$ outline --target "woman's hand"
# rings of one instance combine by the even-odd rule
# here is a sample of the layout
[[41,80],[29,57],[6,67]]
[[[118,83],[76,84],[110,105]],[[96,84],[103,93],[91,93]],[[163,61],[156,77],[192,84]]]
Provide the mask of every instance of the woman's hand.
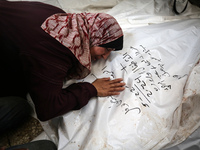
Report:
[[124,85],[125,87],[125,83],[121,81],[123,81],[123,79],[122,78],[114,79],[115,80],[110,80],[110,78],[103,78],[95,80],[92,84],[94,85],[97,90],[97,96],[103,97],[108,96],[115,95],[119,95],[121,91],[123,91],[125,89]]

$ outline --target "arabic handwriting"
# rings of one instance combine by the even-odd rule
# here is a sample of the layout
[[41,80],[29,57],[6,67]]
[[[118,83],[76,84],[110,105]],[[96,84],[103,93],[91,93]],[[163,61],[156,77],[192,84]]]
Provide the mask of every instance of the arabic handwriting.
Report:
[[[127,102],[121,99],[117,98],[113,96],[110,96],[110,104],[114,104],[108,108],[110,108],[113,106],[119,107],[120,105],[123,110],[124,110],[126,114],[135,110],[137,110],[139,114],[140,112],[141,114],[141,108],[139,107],[149,108],[151,107],[152,99],[154,99],[154,96],[155,92],[159,92],[163,90],[166,91],[172,90],[172,85],[168,83],[167,79],[173,77],[173,79],[177,79],[177,80],[181,79],[186,76],[188,76],[187,74],[183,75],[172,75],[165,69],[165,65],[162,61],[162,59],[150,50],[142,45],[141,45],[137,47],[130,46],[130,50],[129,52],[125,52],[120,56],[121,58],[119,64],[119,68],[112,68],[113,70],[109,69],[107,65],[106,65],[101,69],[102,73],[110,76],[114,79],[116,77],[115,73],[117,73],[114,71],[120,71],[125,73],[123,78],[126,78],[126,75],[130,76],[132,80],[129,84],[125,86],[126,90],[132,94],[139,101],[141,105],[139,106],[132,106]],[[97,78],[97,76],[93,74],[90,74],[95,78]]]

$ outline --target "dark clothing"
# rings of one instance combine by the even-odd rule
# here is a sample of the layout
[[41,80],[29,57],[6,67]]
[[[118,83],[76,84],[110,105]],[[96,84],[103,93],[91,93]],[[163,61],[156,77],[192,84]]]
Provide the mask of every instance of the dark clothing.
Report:
[[25,148],[29,150],[57,150],[57,149],[56,145],[52,142],[47,140],[38,140],[40,141],[36,141],[21,145],[14,146],[6,149],[7,150],[13,150],[20,149],[24,148],[25,150]]
[[15,97],[12,96],[8,97],[0,97],[0,135],[1,135],[12,129],[13,129],[24,122],[25,121],[30,117],[31,111],[32,110],[30,105],[28,104],[27,100],[19,97]]
[[[63,82],[71,69],[79,62],[69,49],[64,46],[41,29],[41,25],[45,20],[48,17],[56,13],[63,13],[64,11],[56,7],[50,5],[37,2],[16,2],[0,1],[0,34],[1,38],[0,45],[4,47],[0,49],[0,53],[4,53],[4,56],[0,56],[3,62],[1,62],[1,68],[5,74],[0,77],[0,82],[4,83],[3,86],[9,86],[4,92],[0,94],[2,96],[10,96],[9,93],[15,96],[16,92],[12,89],[18,89],[23,94],[29,92],[35,105],[37,116],[42,121],[48,120],[57,116],[62,115],[72,110],[79,109],[88,103],[89,99],[97,95],[97,92],[95,88],[92,84],[86,82],[73,84],[62,90]],[[6,43],[2,44],[3,39]],[[11,85],[13,81],[14,85]],[[23,83],[21,87],[20,83]]]
[[23,73],[22,66],[19,60],[19,51],[15,45],[12,45],[8,39],[6,39],[6,37],[3,38],[0,31],[0,72],[1,70],[0,77],[0,82],[1,88],[0,97],[9,96],[19,96],[25,98],[26,98],[27,90],[26,85],[24,81],[24,77]]

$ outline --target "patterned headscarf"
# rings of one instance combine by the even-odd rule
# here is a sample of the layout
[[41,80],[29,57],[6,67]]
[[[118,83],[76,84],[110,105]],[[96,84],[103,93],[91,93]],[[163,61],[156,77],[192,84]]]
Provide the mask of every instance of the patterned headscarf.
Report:
[[73,53],[80,63],[79,70],[77,70],[78,75],[71,77],[74,78],[83,78],[89,74],[91,70],[91,62],[90,47],[95,46],[102,45],[113,41],[117,39],[122,36],[123,36],[123,33],[121,28],[115,18],[109,15],[110,14],[100,13],[82,13],[78,14],[70,13],[61,13],[59,14],[55,14],[46,19],[44,23],[42,24],[41,28],[46,32],[57,40],[62,44],[68,48]]

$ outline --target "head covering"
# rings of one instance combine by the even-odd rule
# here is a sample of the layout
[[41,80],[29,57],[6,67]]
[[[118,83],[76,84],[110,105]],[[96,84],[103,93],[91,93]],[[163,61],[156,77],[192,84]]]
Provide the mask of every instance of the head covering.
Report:
[[72,13],[61,13],[59,14],[55,14],[47,18],[41,26],[42,29],[57,40],[62,44],[68,48],[73,53],[80,63],[79,67],[77,70],[77,75],[75,75],[71,78],[84,78],[90,73],[91,69],[91,62],[90,47],[97,46],[112,42],[119,38],[123,36],[122,30],[115,18],[108,14],[102,13],[82,13],[78,14]]

